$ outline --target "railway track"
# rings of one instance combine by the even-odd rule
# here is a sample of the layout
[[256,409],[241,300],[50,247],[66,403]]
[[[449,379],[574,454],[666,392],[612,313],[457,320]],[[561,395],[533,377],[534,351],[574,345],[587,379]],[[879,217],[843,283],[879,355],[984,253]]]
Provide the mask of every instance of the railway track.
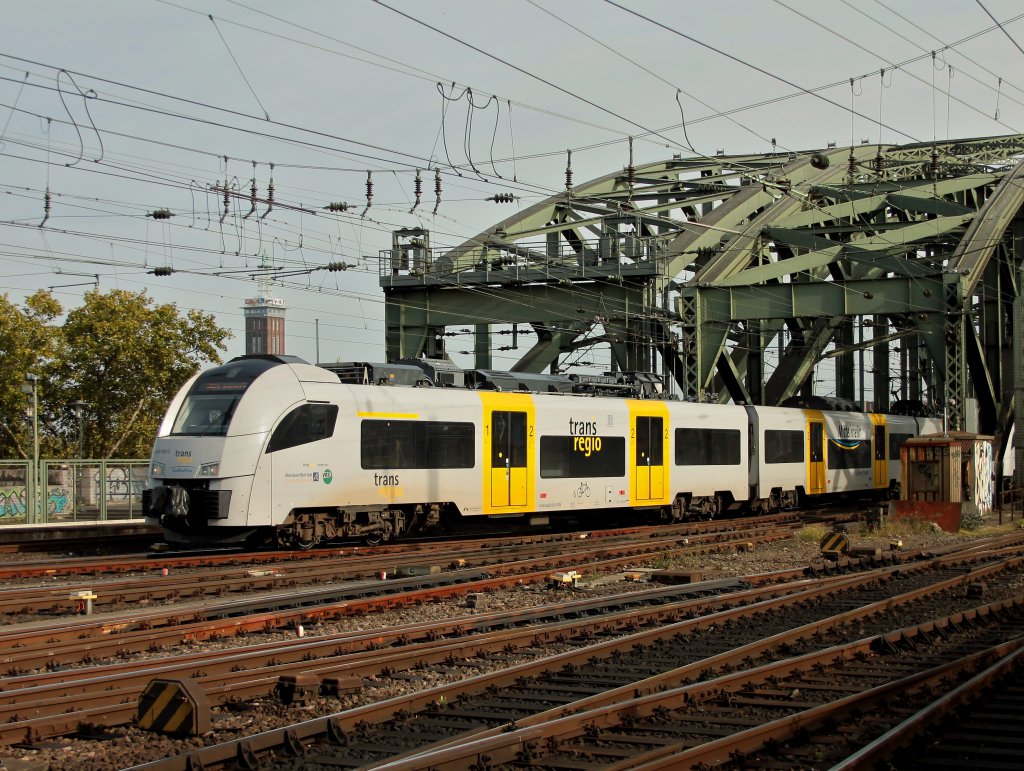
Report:
[[[700,612],[678,609],[686,617],[675,622],[632,620],[638,629],[607,639],[580,620],[570,630],[552,630],[552,637],[559,646],[576,639],[577,645],[489,673],[340,712],[333,717],[303,723],[142,766],[147,769],[216,768],[244,757],[256,767],[292,768],[325,767],[462,768],[536,765],[540,767],[601,768],[596,750],[581,759],[579,745],[606,726],[630,725],[638,709],[646,716],[679,702],[679,689],[697,688],[699,703],[735,690],[688,685],[736,670],[752,670],[752,677],[780,678],[779,671],[798,672],[836,658],[835,641],[852,638],[841,658],[878,648],[878,639],[901,640],[909,635],[903,620],[921,615],[950,621],[928,622],[927,629],[969,626],[991,617],[999,635],[1024,635],[1020,598],[978,604],[966,588],[985,580],[995,583],[1010,574],[1020,577],[1021,558],[1000,558],[969,570],[940,560],[916,569],[892,568],[774,593],[781,596],[757,599],[745,593],[732,599],[718,597]],[[736,716],[751,705],[738,698],[710,734],[722,736],[723,724],[748,725],[752,718]],[[632,766],[651,743],[641,737],[629,751],[611,751],[623,768]],[[767,658],[798,662],[765,675],[758,663]],[[550,635],[532,632],[530,648],[537,649]],[[442,667],[459,669],[441,645]],[[499,657],[516,660],[508,641]],[[806,706],[805,701],[791,698],[787,708]]]
[[[494,675],[507,684],[558,666],[540,653],[543,644],[563,647],[556,656],[576,657],[581,661],[636,649],[641,637],[682,639],[689,648],[695,632],[734,622],[730,614],[754,618],[786,603],[785,595],[799,594],[802,602],[825,602],[819,598],[835,595],[840,606],[871,602],[893,603],[878,597],[918,576],[939,571],[951,587],[982,580],[986,571],[1006,570],[1011,558],[987,556],[975,548],[973,556],[955,555],[926,561],[928,567],[888,566],[878,571],[814,581],[791,581],[785,586],[747,587],[719,597],[727,585],[652,588],[606,599],[579,600],[483,618],[450,619],[445,623],[321,639],[257,646],[248,650],[109,667],[8,678],[0,684],[0,741],[33,741],[79,729],[83,725],[114,725],[131,721],[139,691],[150,678],[202,671],[204,689],[212,705],[229,705],[241,700],[270,697],[278,688],[282,677],[314,674],[319,689],[352,678],[375,684],[396,676],[420,677],[416,669],[429,662],[459,676],[483,665],[501,666],[531,653],[538,660]],[[416,700],[429,710],[432,703],[456,704],[463,694],[426,692]],[[385,699],[380,705],[382,720],[403,707]],[[627,689],[656,674],[650,671],[617,687]],[[643,657],[652,660],[677,660],[673,654]],[[761,638],[766,628],[760,621],[751,626]],[[827,618],[840,615],[835,607],[820,611]],[[971,573],[961,565],[966,561],[979,565]],[[935,576],[922,582],[938,591]],[[601,689],[591,695],[597,697],[609,687],[600,677]],[[356,710],[359,723],[369,721],[368,716]],[[758,580],[779,582],[780,574]],[[73,698],[77,709],[68,711],[68,699]],[[733,646],[718,635],[718,646]],[[859,601],[851,599],[857,591],[865,595]],[[594,642],[611,636],[608,643]]]
[[796,528],[801,520],[794,512],[766,517],[690,522],[672,525],[621,527],[570,533],[561,532],[523,535],[500,535],[474,539],[460,538],[419,539],[372,547],[353,544],[306,550],[260,550],[216,549],[182,552],[160,552],[88,557],[50,557],[41,560],[13,562],[0,566],[0,581],[43,578],[48,580],[74,576],[101,576],[111,574],[144,573],[210,568],[220,565],[247,567],[292,562],[310,565],[321,561],[334,562],[362,557],[406,556],[413,555],[423,558],[448,552],[464,557],[468,553],[505,547],[568,543],[584,539],[592,540],[655,537],[685,537],[727,533],[763,527]]
[[[569,560],[579,565],[606,561],[617,557],[641,559],[688,550],[733,548],[745,538],[752,544],[788,537],[793,532],[789,524],[756,523],[737,537],[725,529],[697,532],[687,528],[686,535],[655,530],[626,533],[604,534],[594,538],[526,541],[485,541],[466,544],[429,544],[421,548],[380,548],[334,555],[335,559],[321,557],[311,563],[280,560],[255,568],[247,567],[213,568],[185,570],[150,569],[147,574],[118,579],[95,577],[87,583],[62,582],[49,585],[34,585],[0,590],[0,616],[6,615],[10,621],[67,614],[72,608],[68,597],[77,592],[87,591],[94,594],[93,607],[107,609],[172,600],[181,601],[272,591],[294,590],[301,587],[344,581],[362,581],[383,573],[390,576],[414,573],[417,568],[445,569],[474,568],[500,572],[507,569],[495,566],[524,562],[517,570],[525,571],[525,560],[538,553],[548,552],[547,557],[535,558],[538,570]],[[266,602],[263,609],[282,607],[283,603]],[[318,604],[326,604],[329,591],[320,599],[312,598]],[[550,554],[553,543],[558,545],[556,557]],[[231,615],[239,615],[243,610],[236,605]],[[149,626],[162,625],[150,616]],[[182,623],[182,617],[176,616],[174,623]]]
[[[67,617],[5,626],[0,632],[0,665],[8,674],[0,682],[0,742],[30,753],[64,736],[135,735],[135,747],[152,743],[132,727],[140,693],[152,679],[199,677],[214,725],[202,743],[236,742],[235,753],[252,753],[273,768],[283,749],[251,746],[251,730],[232,735],[248,710],[272,733],[304,713],[337,714],[324,730],[342,729],[351,747],[357,726],[385,732],[367,742],[387,748],[390,735],[434,737],[413,747],[396,747],[371,762],[391,763],[409,753],[429,752],[511,724],[527,727],[533,712],[507,716],[505,723],[469,699],[507,692],[570,661],[583,672],[592,660],[612,660],[639,649],[646,673],[569,689],[575,696],[544,705],[546,697],[531,697],[539,715],[561,706],[572,711],[662,675],[665,661],[682,662],[681,653],[660,654],[661,637],[716,641],[702,658],[731,655],[733,626],[749,624],[758,646],[779,618],[778,635],[797,622],[784,620],[788,603],[820,606],[821,636],[852,606],[873,606],[917,576],[932,574],[926,594],[954,593],[940,602],[945,612],[965,599],[964,586],[1000,586],[986,601],[1011,602],[1016,595],[1001,588],[1018,579],[986,578],[986,570],[1015,576],[1023,532],[918,552],[883,553],[883,559],[841,560],[749,576],[680,586],[634,584],[616,592],[572,589],[547,583],[554,571],[577,566],[590,577],[670,558],[721,564],[732,555],[793,535],[793,523],[756,521],[757,529],[730,533],[713,526],[706,535],[684,534],[676,526],[554,539],[504,539],[462,553],[465,568],[383,582],[366,574],[386,564],[438,562],[451,556],[452,544],[404,545],[374,553],[295,563],[295,570],[326,569],[322,583],[256,593],[231,592],[212,601],[207,594],[185,604],[168,595],[167,606],[108,613],[109,605],[92,617]],[[420,712],[443,712],[439,720],[459,726],[453,707],[490,716],[489,722],[448,732],[387,725],[397,710],[417,720]],[[211,584],[216,575],[244,577],[253,589],[260,584],[244,563],[159,577]],[[186,768],[219,764],[195,753],[195,740],[185,743],[190,752],[168,750],[178,743],[168,737],[160,754],[178,758]],[[439,601],[442,613],[416,612],[419,622],[406,624],[393,608],[427,607]],[[512,605],[481,612],[475,598],[514,597]],[[126,584],[154,577],[127,575],[100,576],[89,583]],[[112,751],[101,768],[128,766],[137,756]],[[315,741],[288,730],[283,741],[294,749]],[[226,645],[225,637],[256,632],[256,643]],[[745,667],[762,654],[748,651],[729,667]],[[390,711],[375,716],[362,713],[374,704]],[[314,633],[303,638],[295,634],[301,624]],[[968,612],[980,604],[971,597]]]
[[1020,729],[1024,688],[1024,649],[1018,648],[985,667],[979,667],[976,674],[939,699],[925,704],[909,715],[901,715],[902,721],[840,764],[838,771],[851,771],[856,767],[888,762],[897,768],[913,766],[919,769],[944,769],[969,767],[1012,768],[1019,765],[1024,749]]
[[[658,539],[638,545],[615,547],[603,544],[568,554],[490,563],[484,569],[464,569],[389,581],[352,581],[301,592],[273,592],[249,599],[176,605],[163,609],[73,619],[57,624],[12,625],[0,631],[0,645],[7,651],[0,655],[0,663],[10,674],[156,650],[174,644],[311,624],[324,619],[356,615],[449,597],[546,581],[557,567],[565,565],[568,558],[585,562],[589,571],[613,570],[673,551],[705,552],[709,550],[727,550],[759,540],[783,537],[778,531],[769,530],[745,533],[740,539],[714,536],[706,543],[695,537],[684,544],[674,540],[667,544]],[[91,641],[83,649],[83,640]]]

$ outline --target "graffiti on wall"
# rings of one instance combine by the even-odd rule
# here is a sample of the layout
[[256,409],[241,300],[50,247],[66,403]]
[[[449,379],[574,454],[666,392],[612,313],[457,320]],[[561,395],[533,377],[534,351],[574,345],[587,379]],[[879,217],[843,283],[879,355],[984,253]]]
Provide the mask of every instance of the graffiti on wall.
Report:
[[22,464],[0,467],[0,520],[9,519],[21,519],[25,517],[28,498],[27,481],[28,465]]
[[[146,466],[121,465],[77,467],[69,465],[47,465],[47,480],[45,499],[46,516],[60,518],[95,514],[102,499],[106,504],[114,507],[141,504],[142,491],[146,482]],[[26,479],[29,473],[27,467],[20,465],[0,468],[0,524],[10,524],[24,521],[32,504]]]
[[48,487],[47,496],[47,513],[53,515],[60,515],[64,513],[72,497],[70,492],[66,489],[62,487]]
[[[23,519],[27,511],[28,503],[28,495],[26,486],[0,488],[0,519],[9,518]],[[49,486],[47,492],[46,506],[48,515],[60,515],[64,513],[73,499],[71,492],[66,488],[59,486]]]
[[[108,502],[125,501],[132,499],[141,499],[142,490],[146,481],[144,477],[134,473],[133,467],[107,467],[106,472],[106,498]],[[95,469],[94,480],[99,483],[99,469]]]
[[19,487],[10,486],[0,487],[0,519],[9,518],[16,518],[20,519],[24,518],[26,512],[27,488],[23,485]]

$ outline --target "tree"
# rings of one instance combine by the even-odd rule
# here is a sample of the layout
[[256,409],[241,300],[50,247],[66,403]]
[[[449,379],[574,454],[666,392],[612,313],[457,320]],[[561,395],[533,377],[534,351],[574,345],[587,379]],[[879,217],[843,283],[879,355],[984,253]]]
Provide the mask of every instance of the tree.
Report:
[[[62,326],[51,328],[51,348],[38,348],[35,370],[40,376],[40,431],[46,457],[71,457],[77,454],[78,425],[70,406],[77,399],[88,403],[82,422],[85,458],[148,457],[159,424],[174,393],[205,363],[218,363],[231,332],[216,325],[213,315],[192,309],[182,316],[175,304],[157,304],[146,293],[115,290],[107,293],[87,292],[83,305],[68,312]],[[60,305],[46,306],[42,301],[50,293],[37,293],[34,307],[57,309],[48,319],[58,316]],[[32,329],[32,319],[23,313],[14,320]],[[26,457],[24,440],[13,448],[17,456]],[[0,351],[1,371],[11,372]],[[4,400],[4,416],[10,414]],[[7,393],[6,387],[0,394],[3,399]]]
[[31,403],[21,389],[26,375],[30,373],[44,377],[43,368],[51,361],[56,347],[59,330],[52,325],[53,320],[61,315],[63,309],[49,292],[40,290],[25,300],[24,307],[20,308],[11,302],[6,294],[0,295],[0,419],[0,458],[26,458],[31,456],[32,440],[29,410]]

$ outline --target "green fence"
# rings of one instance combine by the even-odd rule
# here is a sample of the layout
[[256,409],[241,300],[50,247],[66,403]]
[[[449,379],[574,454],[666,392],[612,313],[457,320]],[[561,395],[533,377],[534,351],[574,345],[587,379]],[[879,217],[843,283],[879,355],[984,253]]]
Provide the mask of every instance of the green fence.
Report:
[[31,461],[0,461],[0,527],[5,525],[107,520],[142,519],[141,492],[146,484],[149,461],[140,459],[82,460],[47,459],[40,462],[38,487],[35,481]]

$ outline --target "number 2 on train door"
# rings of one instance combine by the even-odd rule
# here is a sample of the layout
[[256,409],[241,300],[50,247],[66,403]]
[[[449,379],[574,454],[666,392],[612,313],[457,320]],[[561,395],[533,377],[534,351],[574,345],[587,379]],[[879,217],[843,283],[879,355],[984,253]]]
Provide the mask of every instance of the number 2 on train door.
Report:
[[494,411],[491,415],[491,506],[525,506],[527,502],[527,418],[526,412]]

